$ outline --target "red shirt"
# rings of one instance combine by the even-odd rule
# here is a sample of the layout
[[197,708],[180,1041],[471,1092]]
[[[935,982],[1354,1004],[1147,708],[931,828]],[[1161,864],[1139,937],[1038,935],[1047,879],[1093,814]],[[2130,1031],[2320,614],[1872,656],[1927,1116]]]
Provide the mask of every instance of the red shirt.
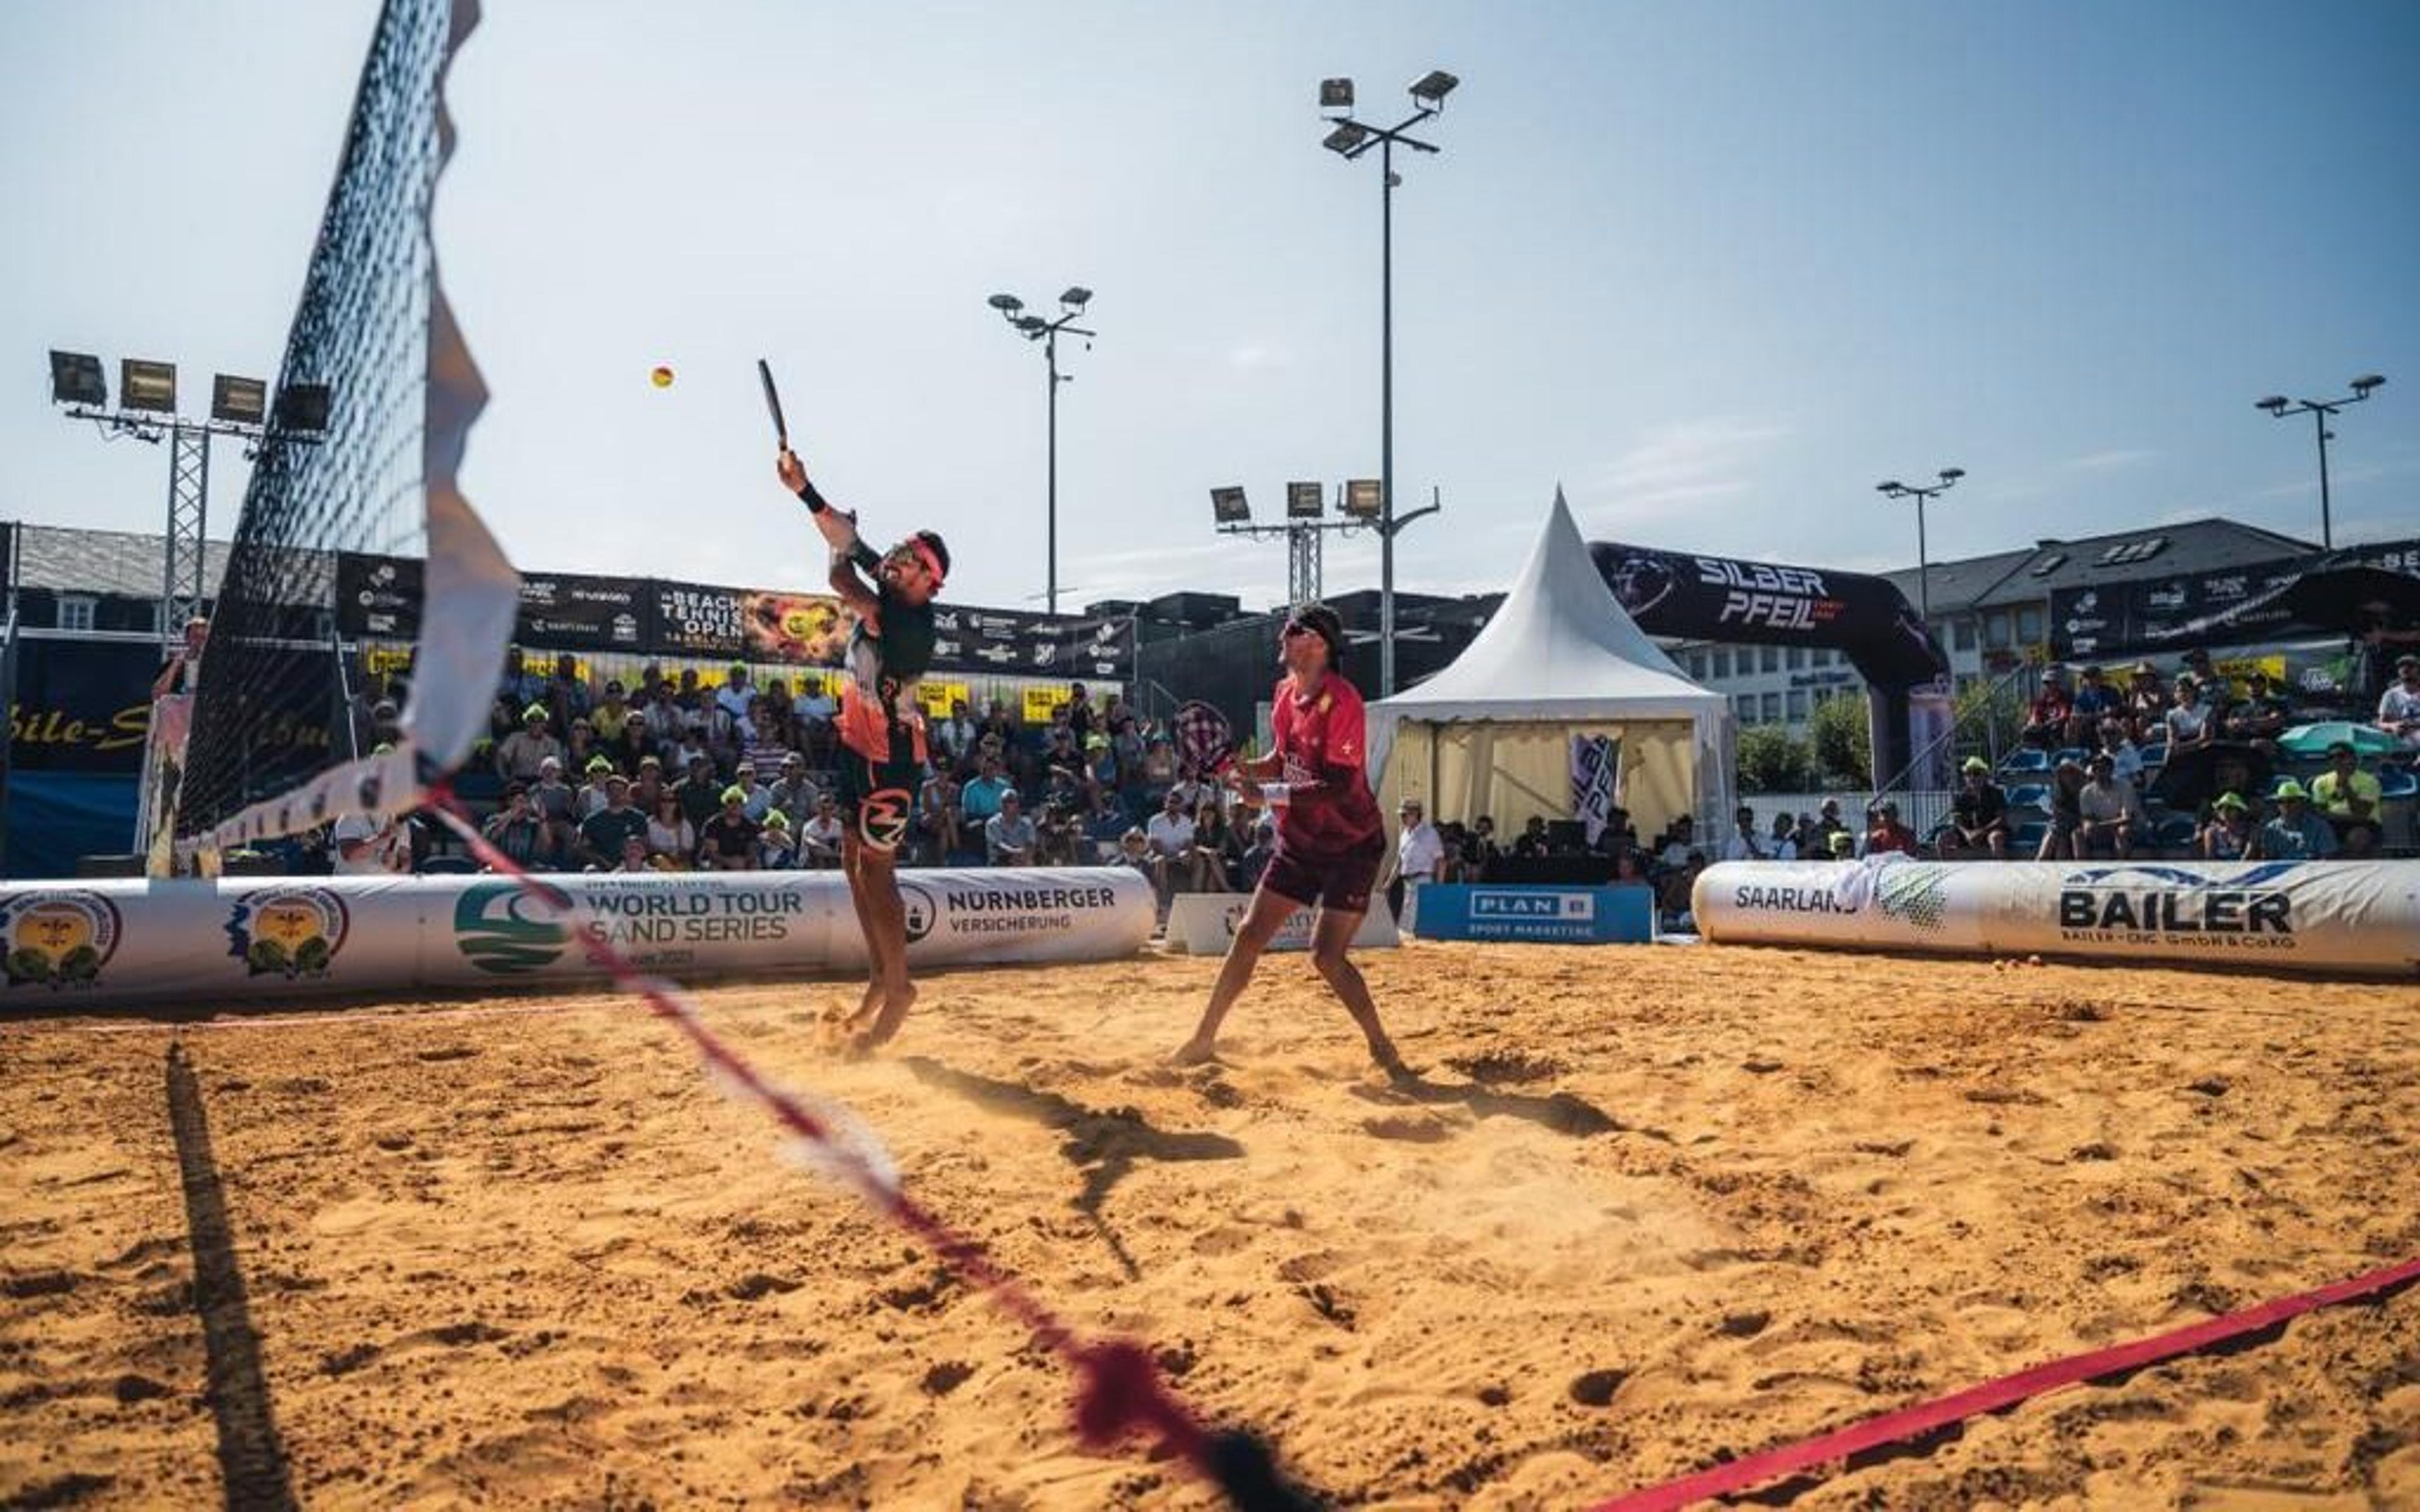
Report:
[[1278,779],[1290,787],[1287,803],[1278,810],[1280,848],[1300,856],[1342,856],[1380,841],[1383,820],[1367,779],[1364,704],[1359,693],[1344,678],[1330,672],[1307,700],[1295,691],[1290,678],[1280,680],[1275,691],[1272,719],[1274,752],[1281,761]]
[[1917,838],[1911,828],[1896,821],[1884,821],[1869,832],[1867,852],[1869,856],[1894,852],[1915,855],[1919,849]]

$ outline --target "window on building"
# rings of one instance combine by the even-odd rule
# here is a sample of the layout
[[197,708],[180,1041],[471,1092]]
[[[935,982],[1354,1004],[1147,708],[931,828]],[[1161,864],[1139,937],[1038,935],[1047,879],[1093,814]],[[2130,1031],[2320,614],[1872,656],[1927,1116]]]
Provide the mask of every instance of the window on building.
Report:
[[1952,621],[1954,634],[1955,649],[1959,651],[1973,651],[1977,642],[1977,627],[1975,619],[1971,616],[1959,616]]
[[1763,672],[1770,673],[1779,671],[1779,648],[1769,645],[1758,648],[1759,670]]
[[1789,671],[1804,671],[1807,664],[1807,653],[1805,648],[1793,646],[1787,648],[1785,664]]
[[1761,695],[1761,715],[1763,722],[1768,724],[1778,723],[1781,718],[1781,695],[1777,692],[1766,692]]
[[1712,658],[1712,675],[1718,679],[1729,679],[1731,674],[1731,656],[1728,649],[1714,651]]
[[2015,621],[2017,640],[2022,645],[2030,646],[2040,642],[2044,638],[2044,612],[2041,606],[2021,606],[2016,611]]
[[1991,650],[2005,650],[2010,646],[2010,617],[2006,611],[1993,611],[1983,618],[1983,640],[1985,648]]
[[94,628],[97,601],[93,597],[81,595],[61,595],[56,601],[56,624],[58,628],[70,631],[88,632]]
[[1737,712],[1737,719],[1744,724],[1753,724],[1757,718],[1758,701],[1755,695],[1749,694],[1734,695],[1734,702]]
[[1690,652],[1685,654],[1682,659],[1683,668],[1689,677],[1695,680],[1702,681],[1705,675],[1700,653]]
[[1793,724],[1802,723],[1807,717],[1807,692],[1802,689],[1791,689],[1786,696],[1787,719]]

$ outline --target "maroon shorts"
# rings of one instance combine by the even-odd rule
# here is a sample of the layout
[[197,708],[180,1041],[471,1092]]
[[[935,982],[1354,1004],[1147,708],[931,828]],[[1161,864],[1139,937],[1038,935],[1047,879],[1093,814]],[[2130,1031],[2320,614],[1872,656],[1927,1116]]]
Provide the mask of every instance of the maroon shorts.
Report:
[[1261,887],[1299,903],[1344,913],[1363,913],[1369,909],[1373,883],[1386,850],[1383,832],[1348,852],[1328,856],[1304,856],[1280,846],[1271,859],[1262,878]]

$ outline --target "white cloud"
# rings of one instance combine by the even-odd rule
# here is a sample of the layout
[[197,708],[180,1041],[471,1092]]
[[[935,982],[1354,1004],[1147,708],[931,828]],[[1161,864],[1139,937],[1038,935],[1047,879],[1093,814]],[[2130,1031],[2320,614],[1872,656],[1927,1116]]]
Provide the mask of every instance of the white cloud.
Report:
[[2161,454],[2155,450],[2142,449],[2115,449],[2088,454],[2069,459],[2064,465],[2069,471],[2098,471],[2134,466],[2156,459]]
[[1583,496],[1582,511],[1593,523],[1635,522],[1669,517],[1688,503],[1737,494],[1747,489],[1756,459],[1790,432],[1785,425],[1719,415],[1658,426],[1620,456],[1583,474],[1573,490]]
[[1230,365],[1238,372],[1252,373],[1281,371],[1294,365],[1294,354],[1287,348],[1248,343],[1231,350],[1228,359]]

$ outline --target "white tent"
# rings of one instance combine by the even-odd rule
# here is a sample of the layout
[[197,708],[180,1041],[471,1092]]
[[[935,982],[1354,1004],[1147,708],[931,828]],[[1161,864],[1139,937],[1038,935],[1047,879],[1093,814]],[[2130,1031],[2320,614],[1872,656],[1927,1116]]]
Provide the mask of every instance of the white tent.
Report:
[[1684,812],[1698,817],[1702,832],[1730,808],[1734,727],[1728,698],[1689,681],[1636,625],[1599,575],[1559,487],[1545,527],[1500,608],[1456,660],[1421,685],[1371,705],[1370,764],[1388,814],[1406,796],[1421,797],[1432,819],[1469,821],[1485,812],[1507,838],[1534,814],[1561,819],[1575,813],[1570,771],[1572,735],[1607,735],[1621,740],[1620,801],[1646,839]]

